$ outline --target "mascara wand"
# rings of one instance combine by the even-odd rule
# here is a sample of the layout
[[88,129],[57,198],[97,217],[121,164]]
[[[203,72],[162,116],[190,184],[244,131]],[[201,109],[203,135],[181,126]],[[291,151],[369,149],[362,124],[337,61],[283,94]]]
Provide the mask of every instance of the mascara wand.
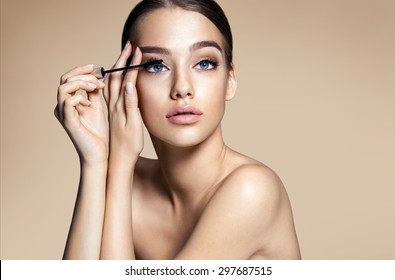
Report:
[[156,64],[160,64],[164,61],[162,60],[156,60],[152,61],[149,61],[145,63],[136,65],[132,65],[120,68],[118,68],[106,70],[102,67],[97,68],[91,73],[98,78],[104,78],[107,73],[110,73],[120,71],[124,71],[129,69],[133,69],[143,67],[148,67]]

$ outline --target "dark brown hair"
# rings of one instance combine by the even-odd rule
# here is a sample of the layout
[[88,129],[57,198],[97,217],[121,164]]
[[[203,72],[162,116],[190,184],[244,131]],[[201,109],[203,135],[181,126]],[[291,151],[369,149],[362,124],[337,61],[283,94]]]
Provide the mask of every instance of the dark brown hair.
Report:
[[190,11],[198,12],[208,18],[218,29],[224,37],[225,46],[224,49],[226,61],[229,67],[232,63],[233,39],[230,25],[225,14],[220,6],[213,0],[143,0],[135,6],[133,10],[130,13],[125,23],[122,35],[122,48],[131,37],[132,31],[136,22],[140,17],[160,8],[177,7]]

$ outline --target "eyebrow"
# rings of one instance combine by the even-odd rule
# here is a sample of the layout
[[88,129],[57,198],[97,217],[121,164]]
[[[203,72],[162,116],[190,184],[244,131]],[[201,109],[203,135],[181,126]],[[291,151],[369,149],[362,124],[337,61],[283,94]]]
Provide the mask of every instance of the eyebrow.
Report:
[[143,53],[154,53],[166,55],[171,55],[171,54],[170,50],[165,48],[153,46],[143,46],[145,47],[140,47],[140,49],[142,52]]
[[209,47],[213,47],[217,49],[221,52],[222,52],[222,48],[219,45],[219,44],[214,41],[201,41],[194,43],[190,48],[190,50],[191,52],[202,48]]
[[[214,41],[200,41],[195,43],[190,46],[190,51],[192,52],[202,48],[209,47],[213,47],[217,49],[222,53],[222,49],[219,45],[219,44]],[[144,53],[153,53],[165,55],[171,55],[171,51],[169,49],[161,47],[153,46],[143,46],[139,49]]]

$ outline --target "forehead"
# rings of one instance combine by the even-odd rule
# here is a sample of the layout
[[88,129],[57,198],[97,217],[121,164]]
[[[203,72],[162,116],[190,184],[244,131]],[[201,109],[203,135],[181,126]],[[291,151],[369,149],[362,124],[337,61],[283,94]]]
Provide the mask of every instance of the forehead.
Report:
[[187,45],[189,46],[198,41],[214,41],[218,43],[223,50],[224,39],[221,33],[215,25],[207,18],[203,15],[199,13],[178,8],[170,7],[172,8],[163,8],[155,10],[141,17],[136,23],[132,36],[139,46],[150,45],[155,45],[170,48],[175,48]]

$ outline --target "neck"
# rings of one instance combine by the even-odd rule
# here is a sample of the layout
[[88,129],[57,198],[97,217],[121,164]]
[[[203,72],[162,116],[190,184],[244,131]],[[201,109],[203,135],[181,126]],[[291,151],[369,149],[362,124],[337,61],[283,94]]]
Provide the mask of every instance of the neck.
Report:
[[216,189],[216,186],[220,180],[223,173],[225,156],[228,149],[223,141],[220,125],[214,133],[201,143],[192,147],[175,147],[158,140],[152,136],[152,140],[157,154],[160,166],[162,181],[169,194],[174,205],[179,206],[196,207],[207,200]]

